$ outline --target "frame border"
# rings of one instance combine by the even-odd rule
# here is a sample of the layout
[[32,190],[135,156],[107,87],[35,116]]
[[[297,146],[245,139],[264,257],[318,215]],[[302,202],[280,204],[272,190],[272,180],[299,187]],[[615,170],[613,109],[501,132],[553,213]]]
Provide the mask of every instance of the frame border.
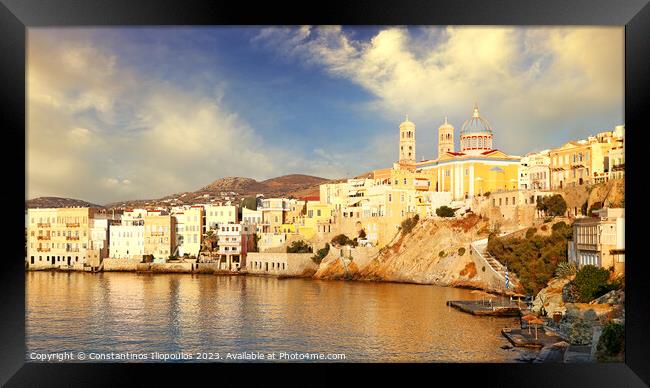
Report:
[[[647,0],[630,0],[614,2],[608,0],[534,1],[499,0],[490,2],[478,0],[450,1],[438,4],[424,0],[333,2],[285,6],[268,2],[256,5],[208,1],[143,0],[138,2],[97,0],[0,0],[0,78],[3,82],[0,94],[0,116],[4,133],[10,135],[10,153],[3,153],[4,165],[12,167],[20,157],[25,161],[25,114],[26,32],[28,27],[61,26],[125,25],[318,24],[374,24],[559,25],[625,25],[625,126],[633,129],[627,145],[629,160],[626,176],[632,182],[642,178],[641,131],[647,127],[642,111],[650,96],[650,68],[643,54],[650,52],[650,7]],[[627,237],[631,260],[627,262],[626,339],[626,359],[625,364],[297,364],[40,364],[25,362],[24,324],[25,302],[25,279],[22,261],[14,258],[24,254],[19,231],[12,223],[5,223],[11,248],[0,281],[4,298],[0,323],[0,385],[17,386],[63,383],[67,385],[105,385],[150,383],[152,375],[170,382],[174,380],[186,383],[189,375],[202,374],[218,383],[246,385],[252,376],[267,384],[274,378],[285,385],[304,384],[314,385],[359,382],[402,383],[410,377],[428,378],[433,384],[448,377],[462,383],[505,386],[640,386],[650,384],[650,337],[644,334],[650,326],[650,311],[647,281],[643,278],[649,269],[636,234],[640,234],[641,212],[629,213]],[[3,203],[12,204],[7,211],[13,222],[24,223],[24,216],[19,205],[26,199],[15,186],[22,181],[24,189],[26,169],[5,168],[7,185],[0,193]],[[627,201],[640,209],[648,195],[647,183],[642,189],[633,184],[634,191],[629,191]],[[296,372],[305,373],[309,380],[292,378]]]

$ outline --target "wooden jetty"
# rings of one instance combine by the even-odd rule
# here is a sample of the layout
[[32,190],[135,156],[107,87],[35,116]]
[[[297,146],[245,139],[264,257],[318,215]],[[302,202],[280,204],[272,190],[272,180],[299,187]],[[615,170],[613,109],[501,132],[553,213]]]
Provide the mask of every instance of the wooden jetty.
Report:
[[497,304],[485,301],[474,300],[472,301],[447,301],[447,305],[458,309],[463,312],[478,316],[509,317],[515,317],[520,316],[521,312],[520,308],[516,304],[502,305]]
[[510,328],[505,328],[501,330],[502,334],[513,346],[517,347],[540,348],[550,346],[564,340],[563,338],[553,333],[547,332],[541,326],[537,328],[537,339],[535,335],[535,329],[531,329],[530,335],[528,329]]

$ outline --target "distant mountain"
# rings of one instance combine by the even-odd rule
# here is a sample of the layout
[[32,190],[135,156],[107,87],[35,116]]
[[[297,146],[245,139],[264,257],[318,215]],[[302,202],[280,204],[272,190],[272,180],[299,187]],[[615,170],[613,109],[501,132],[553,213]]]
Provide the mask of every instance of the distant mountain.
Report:
[[237,177],[225,177],[216,180],[208,185],[196,191],[195,193],[225,192],[230,191],[236,192],[245,191],[249,192],[251,191],[260,190],[264,187],[260,183],[251,178]]
[[30,199],[26,201],[26,208],[51,208],[74,207],[91,207],[100,208],[104,206],[95,204],[85,201],[77,199],[68,198],[52,197],[37,197],[39,198]]
[[229,200],[238,202],[243,198],[262,194],[266,197],[292,197],[297,198],[314,197],[319,195],[319,184],[331,182],[338,182],[343,180],[329,180],[325,178],[300,174],[290,174],[261,181],[257,181],[251,178],[241,177],[227,177],[221,178],[193,192],[185,192],[173,194],[158,199],[142,200],[129,200],[110,203],[104,206],[108,208],[115,207],[130,207],[203,203],[214,200],[218,201]]
[[203,195],[207,194],[214,195],[218,195],[223,192],[226,193],[234,192],[241,196],[252,196],[258,194],[263,194],[266,196],[288,196],[300,191],[312,189],[329,180],[324,178],[299,174],[292,174],[269,179],[259,182],[251,178],[235,177],[229,177],[221,178],[202,188],[192,194]]

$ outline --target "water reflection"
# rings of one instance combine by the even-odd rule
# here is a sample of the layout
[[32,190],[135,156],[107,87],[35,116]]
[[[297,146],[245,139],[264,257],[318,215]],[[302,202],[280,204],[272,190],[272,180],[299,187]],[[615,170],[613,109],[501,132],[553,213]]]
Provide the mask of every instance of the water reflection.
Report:
[[201,275],[141,275],[130,273],[107,273],[97,274],[42,272],[28,272],[26,276],[26,327],[28,352],[153,352],[254,352],[345,353],[349,362],[496,362],[513,361],[519,354],[499,348],[506,343],[499,330],[514,323],[512,318],[480,318],[461,313],[446,306],[445,301],[452,299],[476,299],[480,297],[467,290],[405,284],[325,281],[298,279],[279,280],[274,278]]

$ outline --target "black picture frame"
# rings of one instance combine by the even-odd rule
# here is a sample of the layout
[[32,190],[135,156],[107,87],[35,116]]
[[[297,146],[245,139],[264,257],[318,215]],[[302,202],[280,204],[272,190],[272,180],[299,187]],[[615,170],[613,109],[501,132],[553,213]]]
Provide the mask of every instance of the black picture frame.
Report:
[[[642,161],[644,132],[650,131],[650,125],[644,114],[650,99],[649,65],[644,54],[650,53],[650,7],[647,0],[608,1],[604,0],[489,1],[473,0],[437,2],[414,0],[395,2],[383,1],[332,1],[300,4],[268,2],[253,4],[245,2],[160,0],[132,1],[76,0],[0,0],[0,120],[5,148],[2,154],[5,186],[0,192],[7,219],[3,224],[5,245],[12,248],[4,256],[0,282],[2,299],[0,321],[0,383],[7,386],[96,385],[112,386],[151,383],[151,378],[187,383],[188,378],[203,375],[210,383],[230,385],[248,385],[255,380],[259,383],[280,383],[287,385],[335,385],[355,383],[365,386],[380,383],[404,384],[415,378],[427,385],[453,384],[491,386],[534,386],[575,387],[579,386],[636,387],[650,384],[650,337],[646,335],[650,328],[650,307],[648,301],[647,260],[643,253],[644,208],[647,191]],[[624,364],[242,364],[144,364],[47,364],[25,363],[25,287],[22,228],[14,227],[24,221],[23,196],[26,168],[18,168],[25,159],[25,28],[40,26],[154,25],[197,25],[361,24],[372,25],[437,24],[498,25],[625,25],[625,114],[627,159],[626,180],[632,182],[625,202],[640,211],[628,212],[626,280],[626,359]]]

